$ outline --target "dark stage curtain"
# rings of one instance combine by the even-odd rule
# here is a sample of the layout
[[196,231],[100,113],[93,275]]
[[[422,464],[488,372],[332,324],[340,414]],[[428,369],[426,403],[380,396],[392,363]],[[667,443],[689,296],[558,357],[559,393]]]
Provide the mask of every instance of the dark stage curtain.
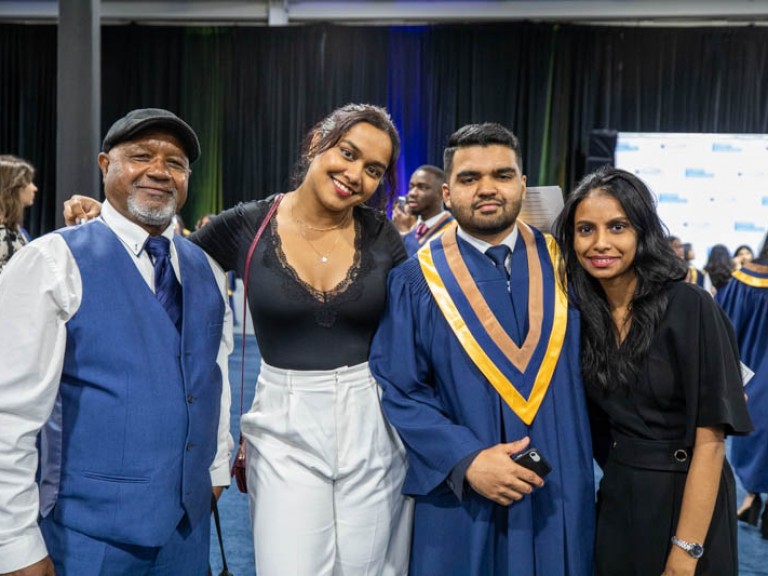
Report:
[[[188,204],[183,213],[189,228],[203,214],[288,189],[302,134],[332,109],[347,102],[367,102],[388,106],[403,138],[403,155],[397,167],[401,188],[419,163],[442,164],[442,149],[450,133],[467,122],[498,121],[513,129],[521,139],[529,185],[560,184],[567,192],[584,173],[591,130],[768,133],[768,30],[758,27],[708,28],[644,28],[515,23],[505,24],[387,27],[346,26],[185,28],[179,27],[111,26],[102,28],[102,131],[132,107],[165,106],[188,120],[202,137],[203,157],[194,167]],[[52,26],[0,25],[0,150],[29,157],[39,169],[40,201],[29,215],[33,235],[51,229],[58,208],[45,200],[54,198],[56,31]]]
[[33,237],[50,230],[55,226],[55,214],[58,209],[55,205],[56,108],[56,62],[57,39],[55,26],[25,26],[0,24],[0,154],[14,154],[31,162],[37,171],[35,181],[39,190],[35,204],[25,211],[25,226]]

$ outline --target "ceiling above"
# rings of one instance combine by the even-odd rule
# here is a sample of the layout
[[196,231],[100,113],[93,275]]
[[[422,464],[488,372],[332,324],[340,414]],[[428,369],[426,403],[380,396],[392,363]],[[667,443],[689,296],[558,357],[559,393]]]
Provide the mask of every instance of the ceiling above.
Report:
[[[752,0],[486,0],[479,1],[433,0],[163,0],[102,0],[100,4],[101,21],[105,24],[131,23],[191,25],[271,25],[275,26],[324,22],[364,24],[404,24],[521,21],[519,20],[661,25],[728,25],[759,24],[768,22],[768,2]],[[58,19],[58,1],[54,0],[0,0],[0,21],[18,21],[36,23],[52,23]],[[70,2],[83,0],[58,0]]]

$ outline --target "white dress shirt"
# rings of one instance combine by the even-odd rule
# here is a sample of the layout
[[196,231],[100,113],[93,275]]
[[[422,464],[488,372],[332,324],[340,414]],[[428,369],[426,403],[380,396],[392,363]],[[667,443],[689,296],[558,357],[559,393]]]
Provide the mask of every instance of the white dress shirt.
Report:
[[[10,572],[37,562],[48,554],[38,526],[39,498],[35,480],[38,458],[35,442],[38,431],[49,418],[58,392],[66,346],[66,324],[78,310],[82,300],[82,282],[77,264],[62,236],[54,233],[40,237],[29,244],[13,258],[0,276],[0,573]],[[229,462],[233,444],[229,429],[230,397],[228,357],[233,348],[231,311],[228,303],[225,274],[215,261],[207,257],[225,304],[224,326],[217,359],[223,379],[217,453],[210,470],[213,486],[224,486],[230,483]],[[105,201],[100,219],[118,236],[150,288],[154,291],[154,269],[150,257],[142,248],[149,234]],[[171,241],[171,261],[177,277],[182,283],[175,246]],[[174,227],[169,226],[162,235],[172,240]]]

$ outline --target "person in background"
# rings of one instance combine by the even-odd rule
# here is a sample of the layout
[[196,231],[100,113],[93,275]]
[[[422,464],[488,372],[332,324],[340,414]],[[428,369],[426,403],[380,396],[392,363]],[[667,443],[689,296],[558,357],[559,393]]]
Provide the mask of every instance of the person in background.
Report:
[[736,248],[733,254],[733,264],[735,270],[739,270],[743,265],[752,261],[754,257],[752,249],[747,245],[741,245]]
[[707,262],[704,267],[704,272],[706,272],[710,279],[712,284],[711,293],[715,294],[729,282],[732,273],[734,269],[734,263],[726,246],[721,244],[716,244],[710,250]]
[[[229,464],[232,447],[229,425],[228,355],[233,347],[223,271],[194,245],[173,233],[172,216],[186,201],[190,166],[201,154],[196,134],[184,121],[165,109],[138,109],[115,122],[106,135],[98,159],[107,200],[100,218],[76,227],[59,230],[33,241],[13,258],[0,277],[0,461],[0,573],[33,576],[71,575],[81,576],[204,575],[208,571],[211,499],[230,483]],[[38,463],[37,436],[42,427],[40,490],[34,481]]]
[[685,254],[684,245],[679,237],[670,235],[667,239],[675,254],[681,259],[685,260]]
[[184,237],[189,236],[192,232],[186,228],[184,221],[181,214],[176,213],[173,218],[174,232],[175,233]]
[[209,223],[210,221],[215,215],[210,213],[204,215],[200,218],[198,220],[195,225],[195,231],[199,230]]
[[[285,195],[255,250],[249,272],[248,298],[262,363],[252,407],[242,418],[241,429],[247,443],[247,479],[258,576],[361,574],[399,576],[407,573],[413,504],[400,494],[407,462],[401,441],[382,415],[378,387],[368,368],[369,347],[386,302],[386,277],[391,269],[406,258],[400,236],[384,212],[366,206],[385,180],[395,190],[394,166],[401,146],[397,131],[385,109],[367,104],[349,104],[335,110],[310,129],[303,142],[295,178],[296,188]],[[244,278],[247,253],[256,232],[276,199],[272,198],[238,205],[211,219],[210,223],[189,237],[223,266]],[[64,209],[68,220],[97,213],[98,202],[78,196]]]
[[454,220],[450,212],[444,210],[443,203],[442,188],[445,178],[443,170],[435,166],[429,165],[422,165],[414,171],[409,182],[409,188],[406,201],[410,213],[418,217],[414,228],[403,238],[405,247],[409,256],[415,254],[418,249],[431,239],[437,237],[443,233],[453,224]]
[[[403,492],[415,498],[414,534],[409,574],[413,576],[455,575],[468,576],[591,576],[594,518],[594,473],[585,401],[578,368],[578,317],[555,278],[560,255],[553,240],[517,219],[527,188],[517,136],[496,123],[468,125],[453,133],[443,156],[447,181],[442,194],[458,223],[390,273],[387,308],[371,349],[371,369],[383,388],[382,407],[407,447],[410,465]],[[538,473],[513,459],[528,448],[537,448],[525,457]],[[544,459],[553,469],[545,479]]]
[[[232,269],[226,272],[228,301],[232,312],[233,326],[238,326],[237,313],[235,306],[234,295],[236,287],[236,274]],[[209,223],[215,215],[213,214],[206,214],[196,221],[195,231],[198,231]],[[189,232],[185,235],[189,236]]]
[[20,158],[10,155],[0,155],[0,273],[12,256],[31,240],[23,227],[24,210],[34,204],[36,194],[38,189],[34,183],[35,171],[30,163]]
[[755,426],[755,431],[747,437],[733,437],[730,456],[735,471],[748,493],[738,510],[738,519],[756,526],[760,522],[761,537],[768,540],[768,506],[763,509],[761,493],[768,493],[768,234],[757,259],[746,263],[738,270],[733,272],[733,278],[716,296],[716,300],[722,307],[733,323],[743,362],[755,373],[744,389],[748,396],[747,404]]
[[695,284],[707,290],[711,290],[711,283],[707,274],[693,266],[692,261],[696,258],[691,244],[681,242],[679,238],[675,236],[669,236],[668,239],[672,248],[676,255],[684,261],[688,265],[688,270],[685,279],[686,282]]
[[682,243],[683,254],[683,258],[688,265],[688,272],[686,276],[686,282],[695,284],[709,291],[711,288],[711,282],[708,275],[703,271],[696,268],[693,263],[695,259],[695,253],[691,243]]
[[595,559],[597,576],[696,574],[726,576],[738,574],[734,477],[725,458],[725,434],[747,434],[752,427],[743,394],[738,350],[730,322],[706,291],[684,281],[686,265],[669,245],[649,188],[631,173],[607,166],[584,178],[567,199],[554,229],[563,254],[572,297],[581,312],[581,350],[582,372],[592,410],[596,454],[604,472],[598,495]]

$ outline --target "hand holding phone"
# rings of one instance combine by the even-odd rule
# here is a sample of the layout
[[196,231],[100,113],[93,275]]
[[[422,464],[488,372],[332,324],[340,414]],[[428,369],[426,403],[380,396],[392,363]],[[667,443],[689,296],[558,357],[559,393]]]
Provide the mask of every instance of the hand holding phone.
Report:
[[552,467],[539,451],[535,448],[532,447],[527,449],[523,452],[511,458],[519,465],[529,469],[538,475],[539,477],[544,478],[552,469]]

